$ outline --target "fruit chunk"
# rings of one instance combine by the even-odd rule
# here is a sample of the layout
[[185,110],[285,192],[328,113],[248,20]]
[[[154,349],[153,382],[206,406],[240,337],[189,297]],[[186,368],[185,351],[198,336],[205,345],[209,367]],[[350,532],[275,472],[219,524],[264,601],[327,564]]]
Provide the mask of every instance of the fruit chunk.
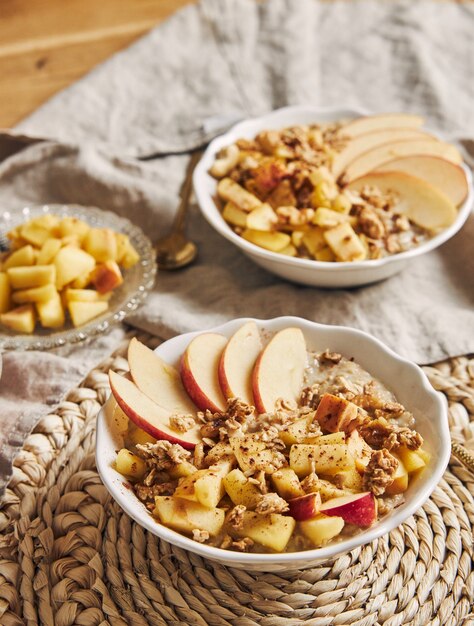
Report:
[[326,392],[321,398],[315,414],[315,420],[318,421],[322,429],[329,432],[334,433],[338,431],[345,431],[351,422],[357,418],[358,410],[357,405],[343,398],[338,397]]
[[38,265],[47,265],[51,263],[59,250],[62,246],[61,240],[54,238],[48,238],[44,243],[40,250],[36,261]]
[[274,451],[268,449],[266,443],[257,439],[251,433],[240,437],[231,437],[230,443],[240,468],[245,472],[251,469],[261,469],[269,472],[274,458]]
[[68,304],[68,310],[74,326],[77,327],[84,324],[105,312],[108,308],[108,303],[104,301],[92,302],[70,301]]
[[341,517],[331,517],[320,515],[319,517],[309,520],[300,522],[299,527],[303,534],[311,540],[315,546],[320,546],[326,543],[331,539],[340,534],[344,526],[344,519]]
[[197,425],[184,433],[178,433],[171,428],[169,422],[170,412],[154,402],[141,392],[135,384],[110,370],[109,377],[112,392],[119,406],[131,421],[157,439],[162,439],[181,444],[184,448],[192,450],[201,440],[199,429]]
[[298,521],[308,520],[314,518],[319,512],[321,505],[321,498],[319,493],[313,492],[299,497],[288,500],[289,510],[291,516]]
[[278,400],[282,399],[289,403],[296,404],[302,389],[307,358],[306,345],[303,333],[300,329],[289,327],[276,333],[261,353],[256,362],[252,377],[253,393],[256,407],[260,414],[273,411]]
[[442,193],[421,179],[406,173],[398,172],[374,172],[355,180],[349,185],[349,189],[360,190],[367,185],[377,187],[384,193],[396,193],[398,198],[395,205],[395,211],[405,215],[414,223],[428,230],[435,231],[448,227],[455,221],[457,214],[454,204]]
[[394,455],[398,461],[398,465],[394,475],[393,482],[388,485],[385,490],[385,493],[389,495],[396,495],[402,493],[406,491],[408,487],[409,478],[408,477],[408,473],[405,467],[400,458]]
[[123,283],[123,278],[119,267],[115,261],[111,261],[109,260],[102,264],[96,266],[94,270],[91,272],[90,279],[92,283],[100,294],[104,294],[110,292],[118,286]]
[[107,298],[99,293],[95,290],[91,289],[81,289],[67,288],[64,293],[66,301],[68,302],[72,301],[89,302],[105,301]]
[[167,470],[171,478],[175,478],[174,479],[186,477],[198,471],[196,467],[191,463],[187,461],[184,461],[173,466],[168,470]]
[[338,261],[347,262],[351,262],[364,260],[367,255],[366,249],[352,227],[348,222],[344,222],[324,232],[324,237],[329,247],[336,256]]
[[242,233],[242,237],[248,241],[258,246],[274,252],[279,252],[288,246],[291,241],[290,235],[278,231],[270,232],[248,229],[247,229]]
[[65,322],[65,315],[60,296],[56,293],[54,297],[44,302],[37,302],[36,306],[41,324],[44,328],[58,328],[63,326]]
[[302,443],[321,444],[346,444],[346,436],[344,432],[340,431],[324,435],[316,435],[308,436]]
[[54,259],[57,274],[56,279],[56,285],[58,289],[62,289],[67,284],[79,277],[85,274],[89,274],[95,265],[95,259],[90,255],[78,248],[71,246],[67,246],[60,249]]
[[342,150],[335,155],[331,168],[332,172],[336,178],[343,172],[347,165],[360,155],[369,150],[375,147],[396,141],[400,141],[416,139],[423,140],[435,140],[434,137],[415,129],[405,128],[384,128],[384,129],[366,133],[350,139]]
[[282,552],[286,547],[290,539],[296,524],[295,520],[291,517],[278,514],[273,514],[266,516],[259,515],[251,511],[245,511],[243,514],[243,523],[242,527],[234,531],[239,537],[249,537],[257,543],[278,552]]
[[35,313],[33,305],[28,304],[23,306],[18,307],[0,315],[0,323],[9,328],[16,331],[30,334],[34,331],[35,323]]
[[156,496],[155,503],[154,515],[165,525],[177,531],[187,534],[191,534],[194,529],[204,530],[208,532],[210,536],[215,536],[220,532],[224,524],[225,516],[224,510],[217,508],[212,509],[207,508],[196,502],[165,496]]
[[375,496],[370,492],[364,492],[331,499],[322,504],[320,509],[325,515],[342,517],[346,523],[354,524],[360,527],[366,527],[374,523],[377,517],[377,506]]
[[253,405],[254,401],[252,389],[252,373],[256,360],[262,349],[262,345],[257,325],[252,321],[244,324],[231,337],[225,347],[219,360],[218,373],[220,388],[226,398],[239,398],[248,405]]
[[[301,443],[305,440],[308,435],[308,431],[309,423],[308,417],[304,417],[289,424],[289,425],[279,432],[279,437],[287,446],[291,445],[295,443]],[[311,418],[315,414],[311,413]]]
[[314,471],[318,474],[334,475],[341,471],[354,467],[354,459],[350,454],[346,445],[330,444],[315,445],[307,444],[295,444],[290,448],[289,464],[299,477],[303,477]]
[[35,302],[44,302],[55,297],[57,293],[55,286],[51,283],[46,285],[17,291],[12,294],[12,298],[13,302],[20,304]]
[[230,178],[222,178],[217,185],[217,192],[220,198],[226,201],[230,201],[240,209],[248,212],[256,208],[261,205],[261,201],[256,197]]
[[249,510],[254,509],[257,504],[261,499],[261,493],[255,484],[251,483],[241,470],[237,468],[231,471],[223,480],[225,490],[232,501],[236,505],[243,505]]
[[320,495],[323,502],[324,502],[333,498],[340,497],[348,494],[347,490],[340,489],[330,482],[330,481],[322,479],[315,479],[311,481],[311,488],[307,490],[310,492],[318,492]]
[[360,117],[352,120],[343,126],[341,130],[342,134],[351,137],[357,137],[363,134],[378,131],[385,131],[389,129],[397,129],[401,128],[408,129],[417,129],[423,125],[424,119],[420,116],[411,114],[399,113],[389,113]]
[[112,230],[105,228],[90,228],[84,237],[83,246],[85,251],[93,257],[99,263],[104,263],[107,261],[115,261],[117,256],[117,243],[115,234]]
[[282,467],[271,475],[271,480],[278,494],[286,500],[306,495],[294,470],[289,467]]
[[91,229],[91,228],[87,223],[80,219],[75,217],[67,217],[69,216],[63,218],[60,222],[58,226],[58,233],[61,238],[69,236],[73,236],[77,238],[81,243]]
[[247,226],[247,217],[248,213],[239,208],[231,202],[227,202],[223,210],[222,215],[225,220],[232,225],[237,226],[244,228]]
[[181,380],[189,396],[198,408],[202,410],[208,409],[214,412],[223,411],[227,405],[219,385],[218,372],[219,361],[228,340],[222,335],[214,333],[203,333],[192,340],[182,356],[180,367]]
[[50,237],[50,233],[49,229],[42,226],[43,225],[38,224],[33,221],[31,221],[24,224],[20,227],[20,234],[22,238],[29,243],[39,248],[41,248],[45,241]]
[[123,448],[118,453],[115,463],[115,467],[118,472],[127,477],[137,479],[142,478],[146,470],[146,465],[145,461],[125,448]]
[[400,141],[379,146],[368,151],[361,155],[349,164],[343,175],[343,182],[347,184],[395,158],[417,154],[424,154],[441,157],[458,164],[462,162],[462,158],[459,152],[455,146],[440,141],[412,140],[407,141]]
[[[322,228],[331,228],[336,226],[342,223],[347,222],[351,219],[350,216],[345,214],[328,208],[321,207],[316,210],[313,218],[312,223]],[[325,241],[323,237],[323,246],[325,245]]]
[[186,393],[177,370],[172,366],[163,361],[158,355],[133,337],[128,348],[128,360],[130,368],[130,373],[134,382],[140,390],[152,400],[164,408],[169,410],[171,414],[192,414],[196,413],[196,407],[191,401]]
[[358,492],[362,491],[363,487],[362,477],[356,467],[354,467],[341,471],[334,475],[334,481],[340,488]]
[[13,267],[22,266],[29,266],[34,265],[35,261],[35,256],[33,248],[31,245],[26,245],[11,253],[3,264],[3,271]]
[[406,470],[409,474],[424,468],[426,464],[424,460],[421,455],[417,451],[406,448],[402,446],[397,450],[397,453],[404,466]]
[[14,267],[7,270],[12,288],[17,289],[22,289],[41,286],[55,282],[56,274],[56,270],[54,265],[36,265],[32,266]]
[[246,223],[247,228],[259,231],[271,231],[278,221],[278,216],[269,204],[262,204],[262,205],[254,209],[248,213]]
[[376,172],[400,171],[417,177],[432,185],[447,196],[455,206],[461,205],[467,197],[468,191],[468,185],[465,173],[460,165],[454,164],[453,162],[437,156],[423,155],[412,155],[391,160],[376,168]]
[[7,312],[11,307],[11,289],[8,274],[4,272],[0,272],[0,314]]
[[199,503],[208,508],[215,508],[225,493],[223,479],[229,472],[231,465],[229,461],[225,461],[217,465],[213,466],[208,469],[202,469],[192,473],[181,479],[174,493],[175,497],[199,502]]
[[314,256],[322,249],[326,246],[326,242],[324,238],[323,232],[324,232],[321,228],[317,227],[318,228],[312,228],[306,232],[302,233],[301,242],[307,249],[310,254]]

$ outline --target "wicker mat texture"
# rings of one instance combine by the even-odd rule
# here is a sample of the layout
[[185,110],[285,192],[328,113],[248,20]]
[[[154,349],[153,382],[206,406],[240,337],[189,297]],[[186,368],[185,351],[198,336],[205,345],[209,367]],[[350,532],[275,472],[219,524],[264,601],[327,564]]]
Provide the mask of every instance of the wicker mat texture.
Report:
[[[434,495],[416,515],[390,534],[314,569],[273,574],[247,572],[218,565],[161,541],[138,526],[111,500],[94,467],[95,417],[110,392],[106,372],[110,368],[120,371],[126,370],[125,346],[90,373],[80,387],[72,390],[54,413],[42,418],[16,460],[14,473],[0,512],[0,625],[5,626],[44,624],[48,626],[149,626],[286,626],[373,625],[396,626],[404,624],[449,626],[474,624],[474,568],[473,564],[474,476],[454,459]],[[453,438],[461,442],[472,436],[474,423],[474,360],[462,357],[424,368],[435,388],[447,394]],[[140,339],[154,348],[160,341],[141,334]]]

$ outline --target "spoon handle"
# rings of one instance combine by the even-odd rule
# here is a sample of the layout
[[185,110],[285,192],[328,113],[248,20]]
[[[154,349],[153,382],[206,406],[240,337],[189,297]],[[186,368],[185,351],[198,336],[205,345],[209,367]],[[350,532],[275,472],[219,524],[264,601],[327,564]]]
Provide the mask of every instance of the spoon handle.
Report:
[[202,153],[199,149],[197,152],[192,153],[187,168],[185,178],[180,191],[180,201],[172,228],[170,233],[176,233],[184,231],[186,213],[189,205],[189,200],[192,190],[192,178],[194,170],[201,157]]

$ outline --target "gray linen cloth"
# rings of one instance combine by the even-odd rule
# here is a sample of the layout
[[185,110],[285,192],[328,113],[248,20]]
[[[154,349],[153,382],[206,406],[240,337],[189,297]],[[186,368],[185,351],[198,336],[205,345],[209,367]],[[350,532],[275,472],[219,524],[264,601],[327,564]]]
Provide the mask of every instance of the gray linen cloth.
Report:
[[[129,48],[113,57],[74,85],[52,99],[12,131],[0,136],[0,205],[4,209],[31,203],[68,202],[99,206],[130,217],[154,240],[170,227],[187,161],[186,155],[142,160],[168,151],[189,150],[206,140],[205,121],[216,115],[226,119],[256,115],[284,105],[304,103],[322,106],[361,106],[373,111],[405,111],[423,113],[430,126],[459,139],[469,149],[474,124],[474,5],[405,0],[386,3],[370,0],[322,2],[315,0],[207,0],[184,9]],[[288,284],[257,267],[207,225],[193,206],[188,229],[200,247],[197,264],[178,273],[160,273],[153,293],[129,323],[165,338],[187,330],[203,329],[237,316],[269,317],[291,314],[326,323],[350,325],[371,332],[403,355],[423,364],[474,351],[474,254],[474,218],[447,245],[417,260],[402,273],[382,283],[357,289],[329,291]],[[10,457],[42,412],[50,408],[99,360],[117,345],[125,331],[119,327],[90,346],[66,348],[48,354],[4,354],[0,394],[2,405],[0,445],[0,484]]]

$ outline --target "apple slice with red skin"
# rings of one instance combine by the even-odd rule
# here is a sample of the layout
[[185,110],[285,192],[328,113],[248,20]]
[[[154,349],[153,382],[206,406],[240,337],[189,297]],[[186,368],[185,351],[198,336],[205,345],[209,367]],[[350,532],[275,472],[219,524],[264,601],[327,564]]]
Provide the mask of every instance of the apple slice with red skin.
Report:
[[303,521],[314,518],[320,511],[321,505],[321,497],[319,492],[314,492],[288,500],[289,510],[290,515],[297,521]]
[[183,386],[177,369],[165,362],[153,351],[133,337],[128,348],[128,359],[131,377],[139,389],[152,400],[173,414],[196,414],[197,408],[190,399]]
[[265,413],[274,411],[276,403],[280,398],[293,404],[297,403],[303,386],[304,372],[307,362],[307,355],[305,339],[301,329],[290,327],[277,332],[260,354],[255,365],[252,376],[253,393],[256,407],[259,413]]
[[341,133],[352,138],[371,132],[382,131],[389,129],[407,128],[414,129],[420,128],[423,124],[424,120],[421,116],[411,114],[395,113],[387,113],[365,116],[354,119],[346,123],[341,129]]
[[239,398],[248,405],[253,405],[254,401],[252,389],[252,372],[256,361],[262,349],[262,344],[258,328],[255,322],[249,321],[242,326],[232,335],[223,351],[219,363],[218,374],[221,390],[226,398]]
[[181,359],[180,368],[181,379],[184,387],[190,398],[199,409],[215,412],[223,412],[227,404],[219,384],[218,370],[220,358],[227,343],[227,338],[217,333],[203,333],[192,340],[185,351]]
[[154,402],[147,396],[131,381],[110,370],[109,375],[110,386],[115,399],[120,408],[134,424],[155,438],[162,439],[178,444],[187,449],[192,450],[196,444],[202,441],[198,424],[184,433],[179,433],[173,430],[168,422],[172,413]]
[[330,516],[335,516],[343,518],[345,522],[356,525],[360,527],[367,527],[373,524],[377,518],[377,504],[374,495],[370,492],[364,492],[355,494],[333,498],[323,503],[320,507],[320,513]]

